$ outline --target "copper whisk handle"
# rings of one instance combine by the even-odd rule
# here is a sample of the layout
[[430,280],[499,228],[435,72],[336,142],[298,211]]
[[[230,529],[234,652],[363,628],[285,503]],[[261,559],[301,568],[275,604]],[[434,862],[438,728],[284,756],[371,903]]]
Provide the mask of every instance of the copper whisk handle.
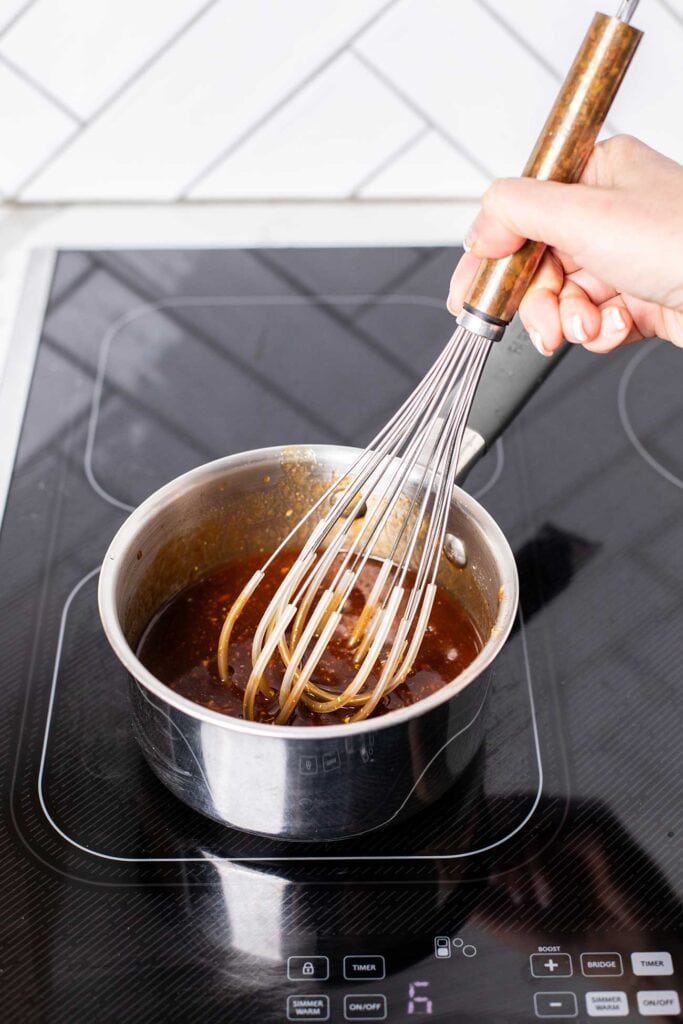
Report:
[[[596,13],[570,70],[564,82],[523,172],[523,176],[568,183],[576,182],[581,176],[612,103],[639,43],[643,33],[618,18]],[[545,247],[542,242],[528,240],[514,255],[498,260],[483,260],[466,298],[465,309],[503,327],[513,318],[541,260]]]

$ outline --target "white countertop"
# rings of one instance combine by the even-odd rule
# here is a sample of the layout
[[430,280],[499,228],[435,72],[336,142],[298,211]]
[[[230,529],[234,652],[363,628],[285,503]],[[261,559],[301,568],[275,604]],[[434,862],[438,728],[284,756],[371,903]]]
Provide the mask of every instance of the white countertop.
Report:
[[303,202],[172,204],[29,205],[0,207],[0,377],[10,342],[21,287],[30,252],[35,249],[84,248],[187,247],[401,245],[458,245],[476,213],[476,203],[455,201],[395,202]]

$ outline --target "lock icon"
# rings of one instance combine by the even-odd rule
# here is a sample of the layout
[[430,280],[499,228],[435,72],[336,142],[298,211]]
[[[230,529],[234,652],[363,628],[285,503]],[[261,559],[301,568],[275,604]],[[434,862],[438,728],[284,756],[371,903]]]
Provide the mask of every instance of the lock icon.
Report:
[[329,980],[329,959],[325,956],[316,956],[310,954],[306,956],[292,956],[287,959],[287,976],[289,981],[298,981]]

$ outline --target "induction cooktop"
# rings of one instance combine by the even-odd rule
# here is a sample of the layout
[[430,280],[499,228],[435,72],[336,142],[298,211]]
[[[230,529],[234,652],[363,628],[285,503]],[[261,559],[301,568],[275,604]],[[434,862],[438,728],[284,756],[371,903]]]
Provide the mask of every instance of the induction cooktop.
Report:
[[[671,346],[654,340],[602,358],[572,351],[464,484],[496,517],[515,551],[521,582],[520,615],[501,656],[486,711],[486,740],[461,781],[435,805],[406,823],[338,843],[286,844],[227,829],[180,804],[147,768],[130,731],[126,675],[104,640],[96,608],[97,565],[126,513],[174,475],[221,455],[275,443],[364,444],[410,391],[453,329],[442,300],[457,252],[434,248],[272,249],[37,253],[32,261],[0,397],[0,497],[7,497],[0,541],[0,763],[2,767],[0,990],[3,1019],[13,1022],[160,1022],[412,1021],[490,1024],[611,1017],[632,1021],[680,1019],[682,897],[680,768],[683,571],[683,356]],[[341,770],[332,760],[306,768],[320,773]]]

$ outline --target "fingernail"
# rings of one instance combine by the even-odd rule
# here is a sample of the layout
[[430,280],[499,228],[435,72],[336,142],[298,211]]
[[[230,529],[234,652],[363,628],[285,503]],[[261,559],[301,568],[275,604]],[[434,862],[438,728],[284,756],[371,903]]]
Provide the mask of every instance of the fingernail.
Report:
[[536,329],[530,329],[529,334],[534,347],[539,351],[539,353],[545,356],[548,354],[544,347],[541,333]]
[[466,252],[471,252],[476,243],[478,234],[477,230],[477,226],[480,216],[478,213],[465,234],[463,242],[463,247]]
[[625,329],[626,324],[621,312],[617,307],[609,307],[605,312],[606,328],[615,333],[619,333]]
[[578,342],[583,343],[588,340],[581,318],[579,314],[574,314],[571,319],[572,329],[574,336]]

